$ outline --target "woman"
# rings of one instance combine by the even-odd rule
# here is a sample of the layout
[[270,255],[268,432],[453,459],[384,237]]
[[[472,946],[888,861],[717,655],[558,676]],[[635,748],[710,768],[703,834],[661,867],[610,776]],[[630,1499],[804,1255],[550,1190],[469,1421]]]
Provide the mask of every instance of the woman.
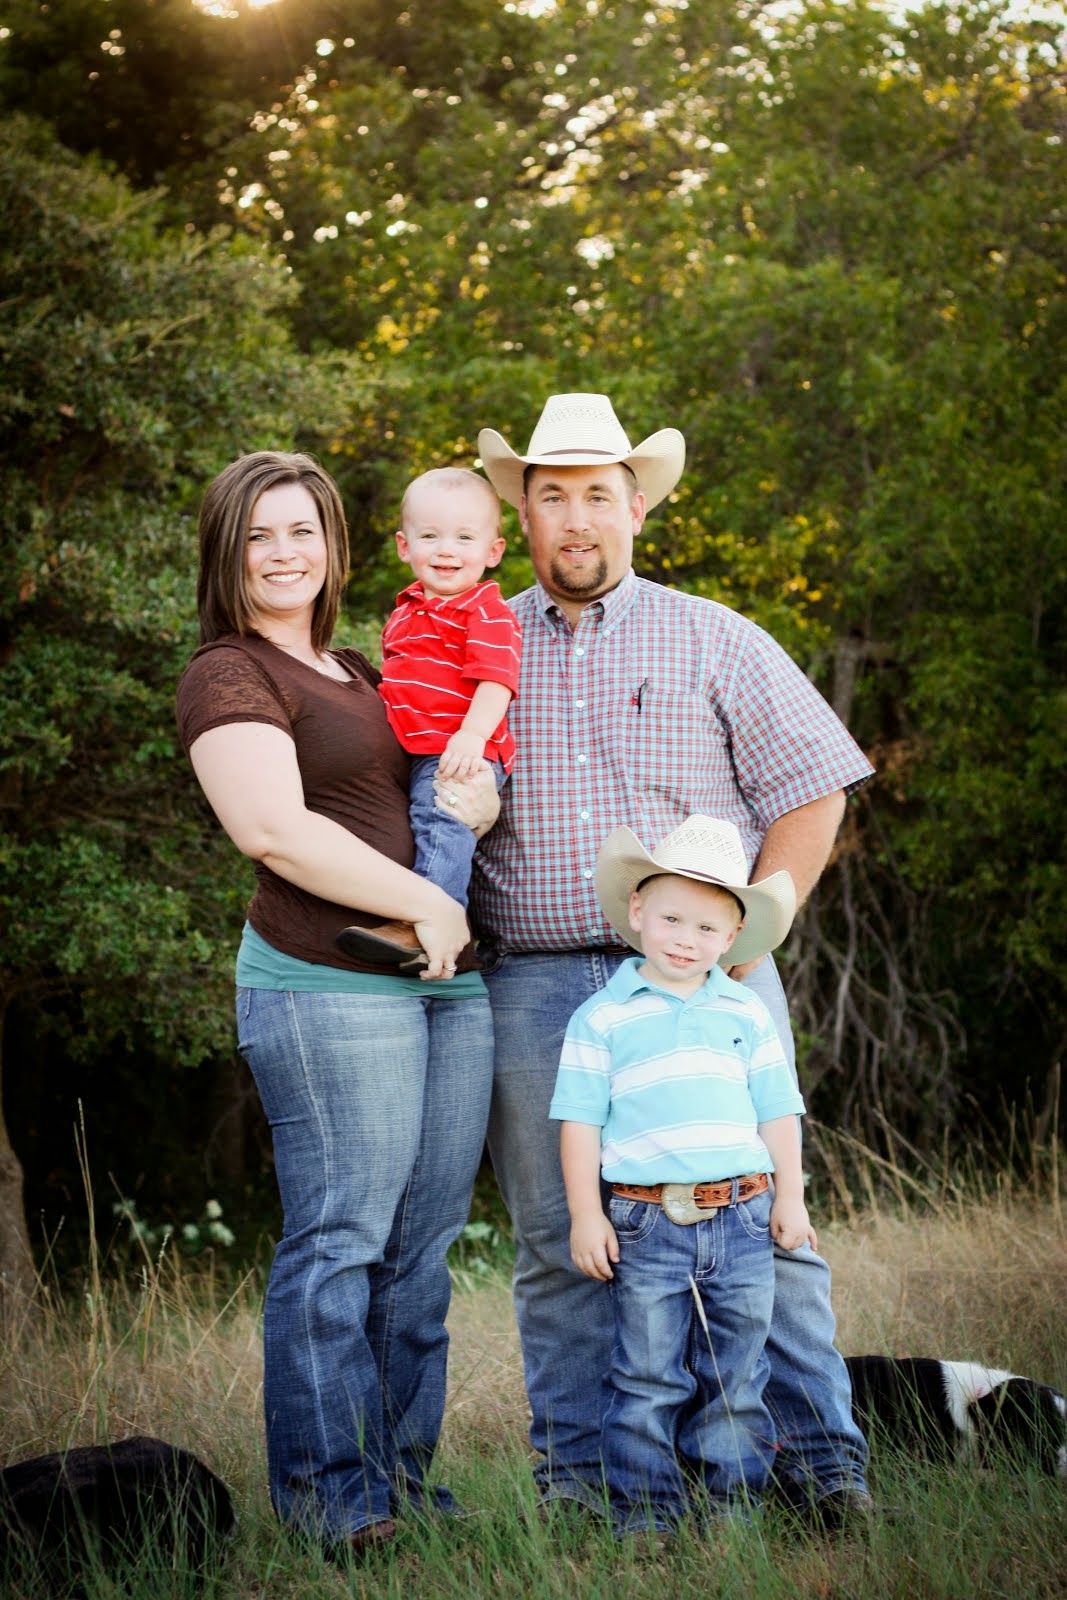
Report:
[[[487,1119],[492,1069],[492,1021],[461,906],[409,869],[414,853],[407,818],[407,759],[390,730],[376,687],[379,675],[356,650],[328,650],[348,569],[347,529],[336,486],[314,461],[302,455],[260,452],[236,460],[210,485],[201,510],[198,598],[202,645],[182,676],[176,704],[182,739],[207,799],[233,842],[255,863],[256,885],[237,959],[237,1033],[272,1128],[285,1227],[273,1261],[264,1314],[264,1395],[272,1504],[283,1523],[312,1533],[330,1551],[363,1549],[393,1539],[395,1514],[405,1508],[457,1511],[448,1490],[426,1484],[444,1406],[449,1284],[445,1253],[466,1222]],[[351,960],[334,943],[343,926],[385,919],[413,921],[430,962],[418,978]],[[495,790],[490,780],[468,820],[488,825],[496,814]]]

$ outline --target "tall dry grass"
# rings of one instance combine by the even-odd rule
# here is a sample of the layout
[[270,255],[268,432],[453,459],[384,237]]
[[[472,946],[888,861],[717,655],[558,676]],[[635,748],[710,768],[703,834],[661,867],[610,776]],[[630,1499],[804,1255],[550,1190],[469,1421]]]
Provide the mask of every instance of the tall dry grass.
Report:
[[[1067,1600],[1067,1484],[982,1478],[961,1469],[915,1472],[907,1462],[876,1464],[876,1486],[895,1511],[862,1543],[791,1542],[771,1517],[738,1551],[711,1550],[685,1537],[669,1552],[613,1542],[603,1532],[555,1536],[518,1520],[530,1497],[521,1366],[506,1273],[459,1282],[451,1313],[450,1387],[440,1469],[476,1514],[461,1527],[408,1530],[389,1554],[347,1573],[281,1538],[268,1510],[261,1415],[260,1295],[251,1277],[224,1291],[218,1279],[165,1254],[118,1275],[90,1260],[81,1294],[72,1298],[42,1285],[43,1315],[11,1321],[0,1345],[0,1465],[45,1451],[143,1432],[165,1437],[197,1453],[231,1486],[241,1520],[234,1547],[207,1590],[212,1600],[301,1600],[320,1595],[486,1594],[558,1597],[638,1595],[660,1585],[669,1595],[820,1596],[1030,1595]],[[1024,1180],[906,1170],[815,1130],[827,1182],[819,1242],[832,1265],[840,1347],[847,1352],[934,1354],[1012,1368],[1067,1389],[1067,1238],[1056,1162],[1045,1158]],[[134,1597],[184,1595],[185,1589],[161,1588],[158,1574]],[[8,1600],[40,1600],[31,1587]]]

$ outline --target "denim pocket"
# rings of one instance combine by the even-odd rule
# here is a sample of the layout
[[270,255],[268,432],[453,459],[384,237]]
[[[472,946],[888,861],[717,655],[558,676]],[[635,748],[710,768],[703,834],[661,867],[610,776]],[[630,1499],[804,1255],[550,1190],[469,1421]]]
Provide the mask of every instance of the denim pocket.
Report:
[[476,954],[480,970],[483,976],[495,974],[500,970],[507,957],[506,952],[502,951],[489,943],[479,942],[476,947]]
[[735,1208],[738,1220],[746,1233],[753,1239],[764,1240],[768,1235],[772,1196],[769,1189],[747,1201],[739,1204]]
[[646,1201],[635,1200],[613,1195],[609,1204],[609,1217],[620,1243],[635,1243],[647,1238],[655,1226],[657,1218],[661,1213],[661,1207]]

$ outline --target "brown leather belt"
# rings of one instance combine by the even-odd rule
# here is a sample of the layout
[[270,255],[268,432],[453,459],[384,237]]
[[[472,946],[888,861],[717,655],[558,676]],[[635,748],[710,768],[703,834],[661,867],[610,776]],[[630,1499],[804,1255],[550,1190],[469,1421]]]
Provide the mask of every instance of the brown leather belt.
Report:
[[669,1189],[679,1196],[684,1192],[685,1198],[699,1210],[711,1210],[730,1205],[733,1201],[733,1187],[737,1184],[736,1203],[742,1203],[767,1190],[769,1186],[769,1177],[765,1172],[743,1176],[735,1180],[726,1180],[689,1185],[667,1184],[644,1185],[615,1183],[611,1186],[614,1193],[620,1197],[662,1204],[664,1189]]

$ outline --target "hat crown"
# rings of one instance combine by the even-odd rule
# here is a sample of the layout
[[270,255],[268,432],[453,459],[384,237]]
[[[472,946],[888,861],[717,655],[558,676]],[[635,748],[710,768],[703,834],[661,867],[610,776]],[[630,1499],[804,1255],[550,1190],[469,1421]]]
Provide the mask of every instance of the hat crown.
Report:
[[527,457],[559,456],[592,453],[614,458],[630,456],[632,446],[614,411],[608,396],[594,393],[569,393],[549,396],[531,437]]
[[657,866],[664,871],[679,871],[730,884],[747,884],[748,868],[739,832],[729,821],[693,815],[664,839],[651,855]]
[[646,511],[657,505],[675,488],[685,463],[685,441],[677,428],[661,429],[632,447],[607,395],[581,392],[548,396],[525,455],[518,455],[496,430],[484,427],[478,434],[479,457],[490,482],[510,505],[520,508],[525,491],[524,469],[525,465],[558,466],[561,471],[571,467],[597,467],[619,463],[629,468],[645,501]]

